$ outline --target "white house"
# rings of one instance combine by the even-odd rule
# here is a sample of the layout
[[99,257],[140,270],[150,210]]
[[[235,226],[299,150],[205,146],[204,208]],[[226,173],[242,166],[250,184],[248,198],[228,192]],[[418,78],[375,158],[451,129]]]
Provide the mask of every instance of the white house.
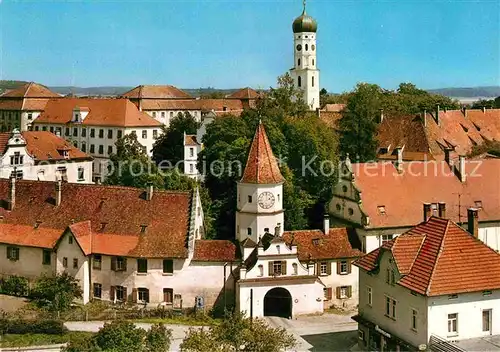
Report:
[[358,322],[359,334],[359,346],[365,350],[444,350],[432,348],[436,343],[441,345],[458,341],[458,345],[464,340],[480,338],[500,334],[500,255],[480,241],[477,237],[477,209],[469,209],[470,234],[452,221],[436,217],[432,217],[424,222],[362,257],[353,264],[359,268],[359,314],[352,318]]
[[183,173],[187,176],[195,179],[200,180],[202,175],[198,170],[197,166],[198,156],[202,149],[202,145],[198,140],[196,135],[186,135],[184,132],[183,156],[184,154],[183,167]]
[[467,217],[467,209],[471,207],[477,208],[479,212],[479,239],[495,250],[500,250],[500,182],[500,159],[488,159],[468,160],[461,156],[455,165],[450,160],[421,162],[423,161],[403,162],[401,158],[401,149],[395,162],[358,163],[352,164],[348,158],[342,163],[339,182],[334,186],[332,199],[329,206],[330,215],[355,225],[364,252],[371,251],[400,234],[410,229],[421,220],[421,203],[429,203],[434,216],[441,213],[439,203],[446,203],[447,208],[441,216],[446,217],[461,225],[465,224]]
[[33,131],[49,131],[61,136],[78,148],[94,157],[93,172],[93,179],[97,181],[104,179],[107,172],[107,167],[110,155],[116,152],[115,142],[124,135],[135,133],[139,142],[143,147],[146,153],[151,157],[153,145],[161,132],[161,124],[147,114],[138,110],[136,106],[127,99],[99,99],[65,98],[63,99],[51,100],[46,104],[44,112],[33,122]]
[[0,178],[9,178],[13,176],[18,179],[33,180],[42,180],[53,181],[60,180],[73,183],[92,183],[92,157],[84,153],[63,139],[49,132],[43,131],[27,131],[21,132],[16,129],[11,133],[0,133]]

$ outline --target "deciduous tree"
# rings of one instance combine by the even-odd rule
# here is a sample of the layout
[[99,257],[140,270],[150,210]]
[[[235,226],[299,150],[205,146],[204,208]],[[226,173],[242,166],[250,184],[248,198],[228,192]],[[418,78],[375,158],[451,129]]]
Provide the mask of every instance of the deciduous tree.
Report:
[[79,285],[79,281],[65,272],[52,277],[42,276],[37,280],[31,295],[32,301],[39,307],[54,312],[63,312],[70,308],[71,304],[74,300],[82,297],[83,292]]

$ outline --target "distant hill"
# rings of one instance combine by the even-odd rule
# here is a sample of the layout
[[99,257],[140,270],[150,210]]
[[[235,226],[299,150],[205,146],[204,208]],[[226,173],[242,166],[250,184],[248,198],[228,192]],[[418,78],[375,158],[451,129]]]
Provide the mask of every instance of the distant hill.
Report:
[[0,80],[0,94],[8,90],[14,89],[19,87],[27,83],[29,83],[24,81],[10,80]]
[[444,88],[428,90],[429,92],[446,96],[454,98],[492,98],[500,96],[500,86],[487,86],[483,87],[461,88]]
[[53,91],[62,95],[73,94],[77,96],[116,96],[122,94],[127,91],[134,87],[114,86],[88,87],[84,88],[80,87],[68,86],[57,86],[55,87],[48,87]]

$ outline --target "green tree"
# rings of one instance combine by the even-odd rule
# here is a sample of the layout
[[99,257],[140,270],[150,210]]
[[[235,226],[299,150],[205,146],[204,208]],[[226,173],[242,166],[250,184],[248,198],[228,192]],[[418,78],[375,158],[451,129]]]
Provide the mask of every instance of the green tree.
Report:
[[189,112],[183,112],[185,113],[180,113],[173,119],[172,119],[168,128],[164,128],[162,133],[153,146],[153,160],[159,165],[166,162],[170,165],[174,166],[184,159],[184,133],[189,134],[196,134],[197,129],[201,126]]
[[83,292],[79,285],[79,281],[65,272],[52,277],[42,276],[36,281],[35,286],[31,294],[31,297],[34,304],[40,308],[55,312],[62,312],[68,310],[74,300],[82,297]]
[[376,138],[377,126],[377,120],[379,116],[384,92],[379,86],[373,84],[359,83],[356,88],[349,98],[342,117],[339,122],[340,143],[339,147],[340,151],[343,156],[348,155],[354,160],[361,162],[371,161],[375,159],[376,155],[377,142]]
[[180,346],[181,351],[199,352],[212,351],[234,351],[269,352],[277,352],[293,348],[296,344],[296,339],[283,328],[271,328],[262,319],[253,319],[253,321],[239,313],[235,313],[226,317],[220,325],[199,329],[190,329]]
[[163,352],[169,350],[171,342],[172,336],[172,329],[167,329],[164,325],[160,323],[161,324],[154,324],[146,334],[145,343],[146,351],[151,352]]
[[491,109],[499,109],[500,107],[500,96],[496,98],[488,100],[482,99],[478,101],[473,103],[471,107],[473,109],[480,109],[484,107],[484,108]]

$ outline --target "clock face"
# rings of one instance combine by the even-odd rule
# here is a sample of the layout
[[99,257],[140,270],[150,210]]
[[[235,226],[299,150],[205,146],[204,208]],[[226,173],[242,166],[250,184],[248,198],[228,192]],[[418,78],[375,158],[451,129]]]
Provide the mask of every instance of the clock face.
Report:
[[260,207],[264,209],[268,209],[272,207],[273,206],[275,202],[275,198],[273,194],[270,192],[264,192],[260,194],[258,198],[258,203]]
[[296,51],[301,51],[302,49],[302,45],[300,44],[298,44],[296,48],[298,50]]

